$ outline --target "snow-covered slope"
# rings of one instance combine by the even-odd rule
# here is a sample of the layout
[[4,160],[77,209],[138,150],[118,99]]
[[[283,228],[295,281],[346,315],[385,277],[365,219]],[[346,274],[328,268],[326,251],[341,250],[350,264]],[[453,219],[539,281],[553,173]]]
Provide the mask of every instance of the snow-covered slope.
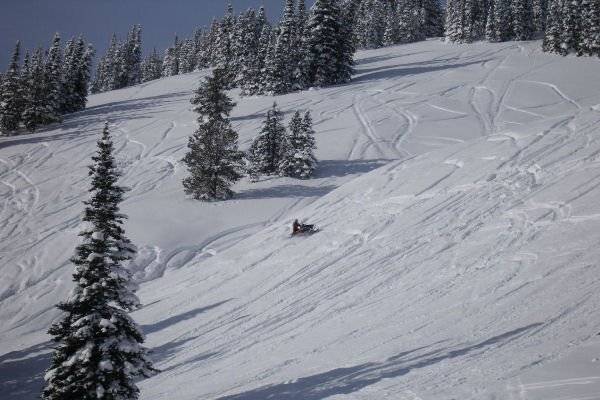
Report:
[[[202,73],[175,77],[92,97],[89,108],[55,129],[36,135],[0,139],[0,272],[0,388],[8,399],[34,399],[48,360],[45,330],[56,314],[52,306],[69,292],[72,254],[87,186],[86,168],[103,121],[109,119],[115,133],[125,184],[132,188],[122,208],[130,217],[126,229],[141,251],[135,267],[145,307],[134,315],[143,324],[161,374],[141,383],[143,399],[449,399],[454,398],[599,399],[600,383],[598,332],[600,233],[600,63],[595,59],[563,58],[540,54],[538,42],[455,46],[432,41],[358,53],[358,74],[352,84],[276,97],[287,117],[296,109],[313,111],[321,162],[317,178],[309,181],[275,178],[252,184],[244,180],[235,187],[240,196],[228,202],[207,204],[185,199],[180,182],[185,172],[179,161],[195,124],[188,100]],[[232,120],[247,148],[273,98],[240,98]],[[289,239],[289,224],[296,216],[318,224],[322,230],[312,237]]]

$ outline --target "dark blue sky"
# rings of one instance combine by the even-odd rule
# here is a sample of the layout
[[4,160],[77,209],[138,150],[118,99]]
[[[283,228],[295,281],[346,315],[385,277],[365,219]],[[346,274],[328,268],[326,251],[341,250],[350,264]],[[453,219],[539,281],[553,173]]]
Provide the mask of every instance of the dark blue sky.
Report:
[[[0,0],[0,70],[5,71],[15,42],[20,39],[24,47],[30,49],[39,46],[47,47],[54,33],[58,31],[63,39],[82,33],[96,47],[98,55],[103,54],[113,31],[121,38],[126,34],[130,26],[135,23],[143,24],[144,51],[156,46],[161,51],[170,44],[176,33],[183,37],[189,36],[195,27],[209,24],[214,16],[222,16],[228,2],[223,0]],[[250,7],[258,8],[261,4],[265,5],[270,21],[279,19],[283,6],[284,0],[232,0],[236,13]],[[306,0],[307,5],[313,4],[311,0]]]

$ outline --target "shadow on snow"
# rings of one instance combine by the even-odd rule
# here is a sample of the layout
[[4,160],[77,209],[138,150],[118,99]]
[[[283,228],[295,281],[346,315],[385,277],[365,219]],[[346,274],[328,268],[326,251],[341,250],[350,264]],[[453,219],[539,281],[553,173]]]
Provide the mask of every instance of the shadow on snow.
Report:
[[421,349],[416,349],[393,356],[382,362],[370,362],[350,367],[340,368],[298,379],[292,382],[262,387],[239,394],[222,397],[217,400],[262,400],[267,399],[290,400],[320,400],[330,396],[353,393],[387,378],[393,378],[403,376],[414,370],[427,367],[451,359],[483,352],[495,345],[503,345],[525,334],[530,330],[541,325],[541,323],[535,323],[500,334],[478,343],[449,348],[435,350],[414,356],[412,354]]

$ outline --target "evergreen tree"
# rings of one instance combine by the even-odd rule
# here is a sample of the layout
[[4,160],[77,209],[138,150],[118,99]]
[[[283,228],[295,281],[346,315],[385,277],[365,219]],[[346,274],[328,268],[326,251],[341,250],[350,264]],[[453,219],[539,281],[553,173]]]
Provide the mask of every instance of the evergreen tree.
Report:
[[266,91],[275,94],[281,94],[290,92],[293,87],[293,64],[295,61],[294,53],[295,37],[295,27],[296,23],[294,9],[294,0],[286,0],[283,16],[279,24],[279,34],[275,46],[273,57],[267,70],[268,76]]
[[45,65],[45,77],[46,109],[47,107],[46,117],[47,123],[58,122],[62,120],[61,116],[62,94],[63,85],[62,74],[62,65],[63,61],[62,57],[62,53],[60,45],[60,37],[58,33],[56,33],[53,39],[51,47],[50,47]]
[[298,111],[294,115],[289,125],[289,133],[285,138],[282,148],[282,157],[279,166],[279,171],[280,175],[303,179],[311,177],[316,167],[316,159],[312,150],[316,148],[310,113],[306,112],[303,119]]
[[66,46],[62,74],[63,78],[62,81],[61,112],[64,114],[79,111],[84,109],[87,101],[87,95],[90,76],[90,69],[94,51],[92,47],[87,45],[82,37],[69,40]]
[[46,102],[44,57],[42,48],[38,48],[31,61],[30,71],[26,76],[24,96],[24,109],[22,115],[24,125],[30,132],[34,132],[38,126],[48,123]]
[[460,42],[464,41],[465,35],[464,17],[465,5],[465,0],[447,0],[446,14],[445,35],[446,40],[452,42]]
[[547,13],[547,0],[533,0],[534,28],[536,32],[545,32]]
[[256,52],[253,59],[249,59],[248,63],[244,67],[240,83],[243,95],[252,95],[262,93],[264,92],[263,77],[263,71],[265,71],[265,64],[268,57],[270,41],[272,34],[270,25],[268,23],[264,23],[258,40]]
[[226,89],[231,88],[235,81],[237,71],[236,70],[234,64],[234,47],[233,38],[235,22],[235,17],[233,11],[233,6],[229,2],[226,14],[219,25],[219,29],[215,44],[214,65],[223,70],[224,75],[223,77]]
[[578,47],[581,42],[582,25],[581,10],[581,0],[566,0],[563,5],[562,14],[562,28],[560,36],[561,46],[560,52],[563,56],[572,52],[578,52]]
[[248,153],[249,169],[250,174],[253,179],[262,174],[275,174],[279,172],[279,167],[282,157],[283,146],[286,133],[285,127],[282,123],[282,114],[275,102],[272,108],[268,111],[261,130],[251,145]]
[[535,30],[534,25],[533,8],[531,0],[512,0],[511,6],[511,12],[513,19],[513,35],[514,40],[530,40],[533,36]]
[[7,71],[3,78],[0,90],[0,132],[7,134],[18,129],[21,120],[21,116],[23,105],[21,81],[19,65],[20,55],[20,42],[17,42]]
[[422,6],[424,11],[423,28],[424,32],[423,32],[426,37],[441,37],[444,32],[444,12],[440,3],[439,0],[422,0]]
[[549,0],[549,6],[546,23],[546,28],[542,47],[544,51],[559,54],[562,52],[561,43],[561,29],[563,4],[563,0]]
[[102,398],[120,400],[138,399],[139,390],[135,382],[139,377],[147,377],[154,371],[143,346],[143,333],[127,313],[140,305],[134,293],[136,288],[129,272],[123,264],[135,256],[135,248],[126,237],[122,227],[124,216],[119,211],[119,204],[122,200],[125,189],[117,185],[118,176],[113,155],[114,147],[109,133],[107,124],[98,143],[98,150],[89,169],[92,182],[90,200],[85,202],[86,207],[83,219],[88,225],[81,233],[84,242],[78,246],[72,261],[75,266],[73,278],[75,288],[68,300],[57,305],[65,314],[48,330],[56,344],[51,366],[45,376],[46,384],[42,396],[43,400],[57,400],[74,399],[89,400]]
[[159,56],[157,52],[156,48],[154,48],[152,53],[147,57],[144,60],[142,64],[142,82],[146,82],[154,80],[161,78],[162,74],[162,65],[163,61]]
[[178,37],[175,36],[174,44],[165,51],[165,56],[163,60],[162,72],[162,76],[166,77],[170,76],[174,76],[179,74],[179,51],[180,46]]
[[218,68],[213,71],[213,76],[206,79],[196,92],[194,97],[191,101],[195,106],[194,111],[198,113],[198,129],[189,139],[188,145],[189,151],[182,160],[187,166],[190,176],[183,180],[183,184],[186,194],[191,194],[196,200],[221,200],[229,198],[234,194],[229,187],[242,177],[243,163],[243,153],[238,150],[238,135],[232,128],[228,118],[234,104],[224,91],[226,83],[226,72]]
[[495,21],[495,6],[496,0],[491,0],[488,5],[488,11],[486,25],[486,31],[485,36],[486,40],[491,42],[495,42],[499,41],[497,34],[497,29]]
[[337,83],[341,80],[338,74],[340,67],[340,42],[342,33],[341,24],[341,13],[334,0],[316,0],[309,19],[307,27],[308,31],[307,46],[307,69],[306,74],[309,85],[324,86]]
[[495,35],[496,41],[506,41],[510,40],[514,37],[513,30],[513,21],[510,4],[507,0],[494,0],[494,19]]
[[600,56],[600,0],[582,0],[582,25],[583,29],[579,45],[579,54],[581,55]]

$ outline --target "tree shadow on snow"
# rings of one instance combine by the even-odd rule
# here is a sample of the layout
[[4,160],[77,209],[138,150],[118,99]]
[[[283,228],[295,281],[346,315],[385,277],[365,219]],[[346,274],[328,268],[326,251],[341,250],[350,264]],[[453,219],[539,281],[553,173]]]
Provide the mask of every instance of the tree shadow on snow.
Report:
[[321,197],[336,189],[336,186],[332,185],[313,187],[315,186],[293,185],[281,185],[273,187],[246,190],[237,194],[234,199],[239,200],[275,198],[291,198],[314,197]]
[[195,318],[198,315],[220,306],[230,301],[232,299],[228,299],[208,306],[202,307],[188,311],[178,315],[172,316],[156,323],[149,325],[141,325],[142,330],[145,334],[149,334],[157,332],[170,326],[187,320]]
[[4,400],[29,400],[39,398],[44,382],[43,378],[45,371],[50,365],[52,353],[51,342],[45,342],[23,350],[10,352],[0,356],[0,397]]
[[357,73],[360,74],[352,79],[352,83],[368,82],[383,79],[388,79],[397,77],[413,75],[465,67],[470,65],[479,64],[489,60],[478,60],[469,62],[457,63],[448,63],[444,60],[432,62],[421,62],[413,63],[412,65],[418,65],[411,68],[411,64],[403,64],[392,66],[384,66],[374,68],[369,72],[358,70]]
[[390,160],[376,159],[371,160],[320,160],[316,171],[315,172],[315,178],[343,177],[349,175],[366,173],[381,167],[390,162]]
[[395,378],[405,375],[414,370],[427,367],[444,361],[468,355],[472,357],[482,353],[492,346],[501,346],[525,334],[530,330],[541,325],[541,323],[536,323],[506,332],[477,343],[434,350],[416,356],[412,354],[422,349],[417,349],[395,355],[382,362],[370,362],[350,367],[340,368],[298,379],[288,383],[266,386],[238,394],[219,398],[218,400],[262,400],[266,399],[289,400],[319,400],[330,396],[353,393],[387,378]]

